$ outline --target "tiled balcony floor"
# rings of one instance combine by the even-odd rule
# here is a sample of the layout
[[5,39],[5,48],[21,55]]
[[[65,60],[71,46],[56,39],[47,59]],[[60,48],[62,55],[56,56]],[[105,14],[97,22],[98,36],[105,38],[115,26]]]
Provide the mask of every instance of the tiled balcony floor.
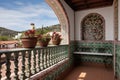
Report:
[[113,74],[113,69],[107,66],[106,68],[104,65],[93,65],[91,64],[87,65],[89,64],[85,64],[80,66],[79,66],[73,69],[64,80],[114,80],[114,75],[113,77],[114,72]]

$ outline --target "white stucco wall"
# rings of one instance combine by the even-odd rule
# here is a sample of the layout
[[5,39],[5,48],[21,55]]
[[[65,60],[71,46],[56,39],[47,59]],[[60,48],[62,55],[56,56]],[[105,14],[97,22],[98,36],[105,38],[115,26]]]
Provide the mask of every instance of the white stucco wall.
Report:
[[75,40],[81,40],[81,34],[80,36],[81,31],[80,33],[81,22],[82,20],[87,14],[92,13],[97,13],[103,16],[105,20],[105,40],[114,40],[114,17],[113,6],[111,6],[109,7],[99,8],[86,10],[78,11],[75,12],[75,25],[76,23],[75,28]]
[[70,40],[74,40],[74,11],[66,4],[64,0],[60,0],[64,7],[64,9],[65,9],[68,16],[69,21],[70,25],[69,27],[70,31],[69,30],[70,36]]

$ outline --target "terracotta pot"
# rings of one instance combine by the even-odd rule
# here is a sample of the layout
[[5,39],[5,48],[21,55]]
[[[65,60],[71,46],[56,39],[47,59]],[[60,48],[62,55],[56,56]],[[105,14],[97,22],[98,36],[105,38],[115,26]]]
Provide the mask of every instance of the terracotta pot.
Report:
[[57,40],[52,40],[53,45],[59,45],[61,43],[61,39]]
[[31,38],[21,38],[22,43],[24,48],[35,48],[37,41],[37,37],[33,37]]
[[51,39],[44,41],[39,40],[39,43],[41,47],[47,47],[50,40]]

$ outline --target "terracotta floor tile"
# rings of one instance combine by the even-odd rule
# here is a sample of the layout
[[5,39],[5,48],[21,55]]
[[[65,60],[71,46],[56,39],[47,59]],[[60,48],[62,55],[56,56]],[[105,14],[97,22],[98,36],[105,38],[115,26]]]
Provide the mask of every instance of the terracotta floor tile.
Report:
[[82,65],[80,66],[79,66],[72,70],[71,73],[68,74],[68,76],[65,76],[67,77],[63,80],[114,80],[113,69],[112,68],[108,68],[107,66],[107,69],[104,65],[102,66],[85,65]]

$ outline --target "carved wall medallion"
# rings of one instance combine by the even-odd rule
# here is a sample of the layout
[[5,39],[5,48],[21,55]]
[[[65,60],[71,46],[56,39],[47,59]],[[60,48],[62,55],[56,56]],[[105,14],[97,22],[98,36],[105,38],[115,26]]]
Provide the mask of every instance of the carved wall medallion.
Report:
[[82,40],[104,40],[105,34],[105,30],[104,25],[105,27],[105,22],[104,18],[100,15],[96,13],[91,13],[89,14],[85,17],[83,18],[82,25]]

